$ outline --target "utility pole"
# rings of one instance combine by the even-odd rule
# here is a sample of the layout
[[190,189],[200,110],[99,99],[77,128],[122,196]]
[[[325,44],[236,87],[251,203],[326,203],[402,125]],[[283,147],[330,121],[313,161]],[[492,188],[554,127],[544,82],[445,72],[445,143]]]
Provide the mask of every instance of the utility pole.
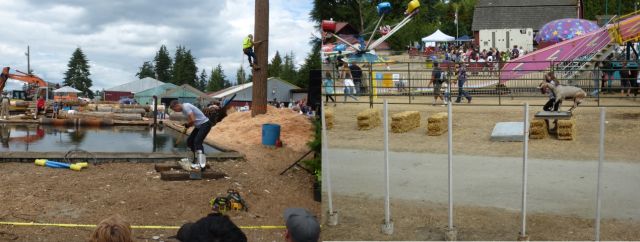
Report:
[[32,71],[30,67],[30,47],[28,44],[27,48],[27,52],[25,54],[27,57],[28,68],[27,69],[27,74],[32,74]]
[[253,69],[252,104],[252,117],[262,114],[266,114],[267,110],[267,101],[268,55],[269,15],[269,0],[255,0],[255,20],[254,33],[256,45],[255,46],[255,51],[258,67]]

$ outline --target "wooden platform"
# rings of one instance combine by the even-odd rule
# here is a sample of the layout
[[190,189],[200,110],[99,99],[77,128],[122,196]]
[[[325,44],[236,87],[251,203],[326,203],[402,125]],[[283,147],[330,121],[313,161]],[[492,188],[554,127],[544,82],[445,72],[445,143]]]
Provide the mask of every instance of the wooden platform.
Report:
[[542,111],[535,114],[535,119],[551,119],[568,120],[572,118],[572,114],[571,112],[561,111],[556,112],[546,111]]
[[165,171],[161,172],[161,179],[167,181],[181,181],[190,180],[213,179],[220,179],[225,178],[226,174],[219,172],[209,170],[205,170],[204,172],[195,171],[197,172],[190,172],[183,170],[171,170],[169,171]]
[[[161,164],[156,164],[155,167],[156,172],[161,172],[175,170],[180,170],[183,168],[179,165],[174,163],[165,163]],[[208,163],[206,166],[206,169],[212,168],[211,167]]]

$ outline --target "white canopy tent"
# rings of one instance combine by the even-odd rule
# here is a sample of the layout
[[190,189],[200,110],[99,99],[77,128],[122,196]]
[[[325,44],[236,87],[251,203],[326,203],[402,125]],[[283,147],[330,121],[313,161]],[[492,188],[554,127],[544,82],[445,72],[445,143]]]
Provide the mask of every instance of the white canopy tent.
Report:
[[83,91],[80,91],[74,88],[67,86],[60,88],[53,91],[55,93],[80,93]]
[[422,42],[425,43],[425,47],[430,46],[435,46],[435,43],[440,42],[448,42],[455,41],[455,37],[450,36],[442,32],[439,29],[432,34],[426,37],[422,38]]

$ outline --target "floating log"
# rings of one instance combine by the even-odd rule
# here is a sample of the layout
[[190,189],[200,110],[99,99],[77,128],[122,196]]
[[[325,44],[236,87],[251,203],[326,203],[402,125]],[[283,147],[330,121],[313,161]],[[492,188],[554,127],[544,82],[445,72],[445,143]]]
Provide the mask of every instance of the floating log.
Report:
[[102,112],[78,112],[71,114],[61,115],[61,117],[72,118],[98,118],[105,119],[120,120],[131,121],[142,120],[142,118],[141,114],[133,113],[122,113]]
[[[161,172],[161,179],[167,181],[179,181],[194,180],[192,179],[191,178],[191,173],[183,170],[173,170],[171,171],[167,171]],[[226,174],[219,172],[207,170],[203,171],[205,172],[201,172],[201,178],[204,179],[220,179],[225,178]]]
[[186,121],[186,117],[181,113],[175,112],[170,115],[170,120],[175,121]]
[[103,112],[112,112],[115,110],[111,107],[97,106],[95,110],[92,111]]
[[112,112],[119,113],[134,113],[143,114],[147,112],[145,109],[139,108],[125,108],[121,109],[117,109]]
[[41,124],[57,126],[87,126],[94,127],[113,126],[114,124],[113,120],[109,119],[84,118],[78,119],[59,119],[45,118],[41,118],[40,121]]

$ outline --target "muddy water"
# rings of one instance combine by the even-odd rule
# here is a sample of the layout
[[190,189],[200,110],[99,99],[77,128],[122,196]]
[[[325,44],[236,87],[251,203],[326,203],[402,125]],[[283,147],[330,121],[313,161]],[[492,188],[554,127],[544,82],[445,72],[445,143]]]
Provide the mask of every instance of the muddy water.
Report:
[[[145,153],[158,152],[182,152],[187,151],[186,142],[187,137],[169,128],[156,129],[155,140],[152,128],[142,126],[118,126],[98,128],[78,127],[59,127],[40,125],[26,125],[0,124],[0,152],[14,151],[19,152],[29,151],[38,152],[65,152],[72,149],[80,149],[92,152],[141,152]],[[214,153],[219,151],[212,147],[205,145],[205,153]]]

